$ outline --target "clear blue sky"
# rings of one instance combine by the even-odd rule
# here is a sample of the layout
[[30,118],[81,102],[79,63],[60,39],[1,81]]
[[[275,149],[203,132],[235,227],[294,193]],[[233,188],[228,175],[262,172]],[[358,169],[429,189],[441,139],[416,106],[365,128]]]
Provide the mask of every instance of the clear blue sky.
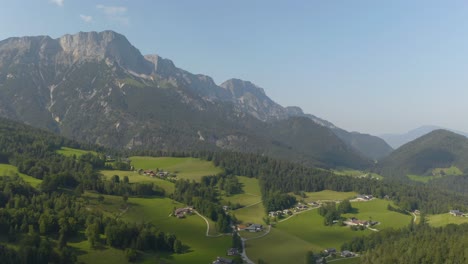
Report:
[[468,1],[399,0],[385,1],[306,0],[302,1],[206,0],[191,1],[123,0],[106,1],[70,0],[16,0],[1,2],[0,17],[0,40],[12,36],[37,35],[49,35],[55,38],[67,33],[112,29],[123,34],[144,54],[157,54],[173,60],[177,66],[192,72],[211,75],[218,84],[232,77],[249,80],[264,88],[271,98],[282,105],[298,105],[307,112],[328,120],[345,129],[376,134],[387,132],[401,132],[426,124],[438,125],[468,132]]

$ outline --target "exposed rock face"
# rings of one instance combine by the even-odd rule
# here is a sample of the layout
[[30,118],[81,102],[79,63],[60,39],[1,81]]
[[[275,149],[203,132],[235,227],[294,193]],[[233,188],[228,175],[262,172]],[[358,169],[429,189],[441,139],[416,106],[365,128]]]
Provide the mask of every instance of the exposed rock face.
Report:
[[[214,148],[219,147],[242,151],[262,152],[260,145],[267,146],[276,140],[263,138],[268,124],[286,120],[291,117],[306,117],[324,128],[335,129],[332,123],[305,113],[298,107],[283,107],[269,98],[261,88],[250,82],[236,79],[231,79],[218,86],[210,76],[191,73],[176,67],[172,61],[156,55],[142,55],[124,36],[112,31],[83,32],[54,39],[47,36],[10,38],[0,42],[0,115],[54,131],[76,139],[95,142],[106,145],[132,148],[153,146],[166,149],[183,144],[195,148]],[[359,145],[344,140],[348,146],[359,150]],[[206,140],[199,140],[198,130]],[[285,148],[293,148],[287,144],[278,144]],[[346,150],[345,155],[352,153]]]

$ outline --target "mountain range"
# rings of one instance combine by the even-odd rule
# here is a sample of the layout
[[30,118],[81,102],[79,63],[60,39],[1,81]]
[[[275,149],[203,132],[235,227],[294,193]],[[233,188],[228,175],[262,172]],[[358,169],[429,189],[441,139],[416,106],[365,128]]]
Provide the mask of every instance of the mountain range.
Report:
[[15,37],[0,41],[0,116],[5,117],[59,133],[70,138],[111,147],[173,151],[214,150],[228,150],[258,153],[324,167],[364,167],[388,155],[393,150],[386,142],[377,137],[355,132],[351,133],[335,126],[330,122],[304,112],[298,107],[283,107],[268,97],[263,89],[248,81],[231,78],[218,86],[208,75],[194,74],[176,67],[172,61],[156,55],[142,55],[124,36],[112,31],[83,32],[54,39],[47,36]]

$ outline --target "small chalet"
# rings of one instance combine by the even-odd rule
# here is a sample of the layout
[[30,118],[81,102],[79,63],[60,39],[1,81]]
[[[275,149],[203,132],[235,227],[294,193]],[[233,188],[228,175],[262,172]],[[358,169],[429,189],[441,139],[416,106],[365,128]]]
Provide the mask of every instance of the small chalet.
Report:
[[229,248],[227,251],[227,255],[230,256],[234,256],[239,255],[239,250],[236,248]]
[[341,252],[341,257],[354,257],[355,255],[356,254],[352,252],[347,250],[345,250]]
[[458,210],[450,210],[450,211],[449,213],[454,216],[463,216],[463,212],[462,212]]
[[297,211],[298,210],[304,210],[308,208],[307,205],[299,204],[296,206]]
[[237,230],[240,231],[246,230],[247,226],[242,224],[238,224],[240,225],[237,225]]
[[358,195],[356,199],[356,200],[363,201],[368,201],[373,199],[373,196],[371,195]]
[[349,226],[368,226],[370,223],[368,221],[362,220],[357,219],[353,217],[353,218],[347,220],[343,222],[345,224]]
[[192,208],[190,207],[187,207],[183,208],[179,208],[174,211],[173,215],[177,217],[178,218],[184,218],[186,214],[191,214],[192,212]]
[[146,170],[142,172],[145,174],[145,175],[153,177],[156,176],[155,172],[152,170]]
[[161,171],[157,173],[157,176],[163,178],[167,177],[169,174],[169,172],[165,171]]
[[244,229],[245,230],[251,232],[258,232],[263,230],[263,225],[257,224],[251,224],[251,225]]
[[216,260],[211,263],[214,264],[232,264],[233,262],[233,260],[225,258],[219,257],[218,256]]
[[337,252],[335,248],[328,248],[324,250],[324,253],[329,255],[333,254],[337,254],[335,253]]

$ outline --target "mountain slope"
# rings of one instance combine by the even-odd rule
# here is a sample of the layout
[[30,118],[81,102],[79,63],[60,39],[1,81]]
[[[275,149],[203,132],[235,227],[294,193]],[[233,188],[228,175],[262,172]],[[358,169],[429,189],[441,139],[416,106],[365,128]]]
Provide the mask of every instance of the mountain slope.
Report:
[[379,166],[383,175],[398,177],[403,177],[408,174],[425,175],[430,175],[435,168],[446,168],[455,166],[464,172],[468,172],[468,139],[464,136],[445,130],[436,130],[402,146],[393,152],[386,158],[382,160]]
[[448,130],[461,135],[468,136],[468,133],[463,132],[455,130],[445,128],[437,126],[427,125],[426,126],[422,126],[418,128],[414,129],[403,134],[383,134],[378,136],[383,139],[391,146],[396,149],[397,148],[403,145],[435,130],[439,129],[443,129]]
[[169,151],[215,150],[224,149],[265,154],[325,167],[340,166],[359,168],[369,165],[369,161],[346,145],[325,127],[317,125],[312,119],[302,120],[296,130],[284,126],[290,116],[286,110],[266,96],[263,90],[251,83],[233,79],[218,87],[209,76],[192,74],[176,67],[171,61],[155,55],[144,56],[121,35],[111,31],[67,35],[57,39],[42,36],[36,37],[10,38],[0,42],[0,115],[39,127],[54,131],[71,138],[112,147],[123,147],[133,149],[159,149]]

